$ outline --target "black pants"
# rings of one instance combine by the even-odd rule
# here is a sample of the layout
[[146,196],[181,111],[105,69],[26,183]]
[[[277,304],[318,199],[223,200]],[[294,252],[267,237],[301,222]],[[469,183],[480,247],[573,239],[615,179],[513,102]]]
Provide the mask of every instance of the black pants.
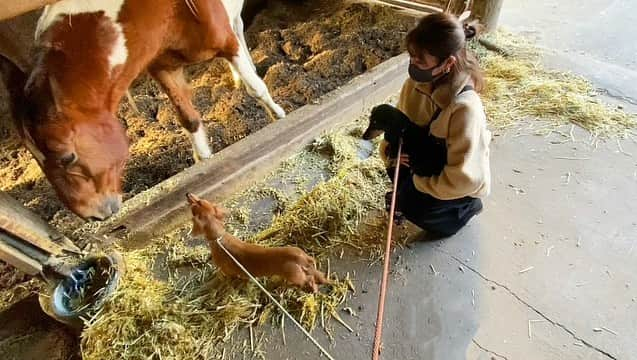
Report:
[[[414,186],[411,173],[409,168],[401,166],[399,174],[397,200],[397,210],[401,212],[405,218],[422,229],[426,231],[434,237],[448,237],[453,235],[466,225],[469,220],[481,211],[483,206],[481,200],[477,198],[467,197],[451,200],[441,200],[419,191]],[[387,168],[388,175],[393,183],[395,168]]]

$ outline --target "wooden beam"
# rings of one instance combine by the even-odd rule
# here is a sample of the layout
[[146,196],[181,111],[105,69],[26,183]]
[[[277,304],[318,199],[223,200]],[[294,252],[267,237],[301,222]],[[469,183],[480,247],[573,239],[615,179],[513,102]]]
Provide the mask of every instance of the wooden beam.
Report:
[[494,31],[497,27],[498,22],[501,8],[504,0],[474,0],[472,8],[472,18],[480,20],[480,23],[485,26],[485,31],[488,32]]
[[52,255],[62,255],[64,251],[79,252],[79,249],[66,238],[48,225],[47,223],[4,192],[0,192],[0,228],[15,236],[28,242]]
[[[354,118],[390,97],[398,93],[407,75],[408,58],[407,54],[402,54],[379,65],[368,72],[354,79],[344,86],[323,97],[319,105],[307,105],[291,113],[286,117],[227,147],[209,159],[190,168],[157,185],[158,189],[167,188],[153,199],[140,201],[143,205],[129,213],[125,218],[105,229],[110,235],[129,238],[123,245],[130,248],[144,246],[148,240],[187,221],[188,217],[188,209],[185,196],[187,192],[192,192],[202,197],[216,201],[222,201],[271,172],[283,161],[290,157],[323,133]],[[144,194],[139,194],[140,198],[144,200]]]
[[470,0],[450,0],[449,5],[449,12],[453,14],[458,16],[462,14],[463,12],[469,8],[469,4]]
[[15,267],[19,270],[29,275],[36,275],[42,271],[42,265],[38,262],[0,240],[0,259],[11,265]]
[[43,7],[56,2],[60,0],[2,0],[0,3],[0,21],[18,16]]
[[419,13],[426,14],[444,11],[440,4],[437,3],[433,4],[429,2],[425,3],[406,0],[372,0],[375,2],[396,7],[402,9],[408,10],[415,11]]

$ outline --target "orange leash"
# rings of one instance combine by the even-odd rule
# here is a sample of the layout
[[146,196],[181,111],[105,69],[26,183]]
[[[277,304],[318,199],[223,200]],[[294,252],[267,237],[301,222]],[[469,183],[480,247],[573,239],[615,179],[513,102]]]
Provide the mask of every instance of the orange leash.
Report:
[[402,138],[399,143],[399,144],[396,168],[394,176],[392,197],[389,216],[389,221],[384,258],[384,266],[379,296],[378,308],[374,341],[374,347],[372,357],[373,360],[378,360],[381,352],[381,346],[383,322],[384,309],[386,293],[390,262],[390,256],[392,240],[392,234],[394,219],[398,180],[400,165],[400,160],[402,148]]

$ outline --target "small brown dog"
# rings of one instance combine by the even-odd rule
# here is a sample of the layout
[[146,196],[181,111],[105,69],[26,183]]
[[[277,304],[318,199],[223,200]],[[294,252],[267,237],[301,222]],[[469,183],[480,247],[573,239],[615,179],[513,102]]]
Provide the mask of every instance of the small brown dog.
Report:
[[219,238],[224,246],[254,277],[270,276],[277,275],[294,285],[317,292],[319,284],[330,284],[329,280],[325,278],[324,274],[316,269],[315,260],[298,247],[277,247],[269,248],[244,242],[225,231],[223,222],[225,215],[225,210],[207,201],[189,193],[187,197],[193,216],[192,236],[204,235],[210,244],[213,261],[225,275],[234,277],[247,278],[245,274],[224,251],[217,242]]

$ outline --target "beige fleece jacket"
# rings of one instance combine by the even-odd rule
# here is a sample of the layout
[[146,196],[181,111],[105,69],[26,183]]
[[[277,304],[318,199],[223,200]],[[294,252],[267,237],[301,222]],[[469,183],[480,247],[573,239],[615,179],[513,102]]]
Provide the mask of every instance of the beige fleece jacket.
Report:
[[[472,81],[466,76],[454,86],[445,83],[432,90],[432,85],[418,83],[408,78],[403,86],[397,107],[415,123],[422,126],[427,124],[438,107],[442,109],[440,115],[431,124],[431,134],[446,141],[447,147],[447,164],[439,176],[423,177],[413,175],[414,186],[420,191],[442,200],[451,200],[468,196],[479,198],[486,197],[490,192],[490,175],[489,148],[491,133],[487,128],[486,117],[480,97],[473,89],[459,94],[463,87]],[[380,145],[380,153],[387,167],[394,165],[396,159],[388,159],[385,154],[387,143],[383,140]]]

